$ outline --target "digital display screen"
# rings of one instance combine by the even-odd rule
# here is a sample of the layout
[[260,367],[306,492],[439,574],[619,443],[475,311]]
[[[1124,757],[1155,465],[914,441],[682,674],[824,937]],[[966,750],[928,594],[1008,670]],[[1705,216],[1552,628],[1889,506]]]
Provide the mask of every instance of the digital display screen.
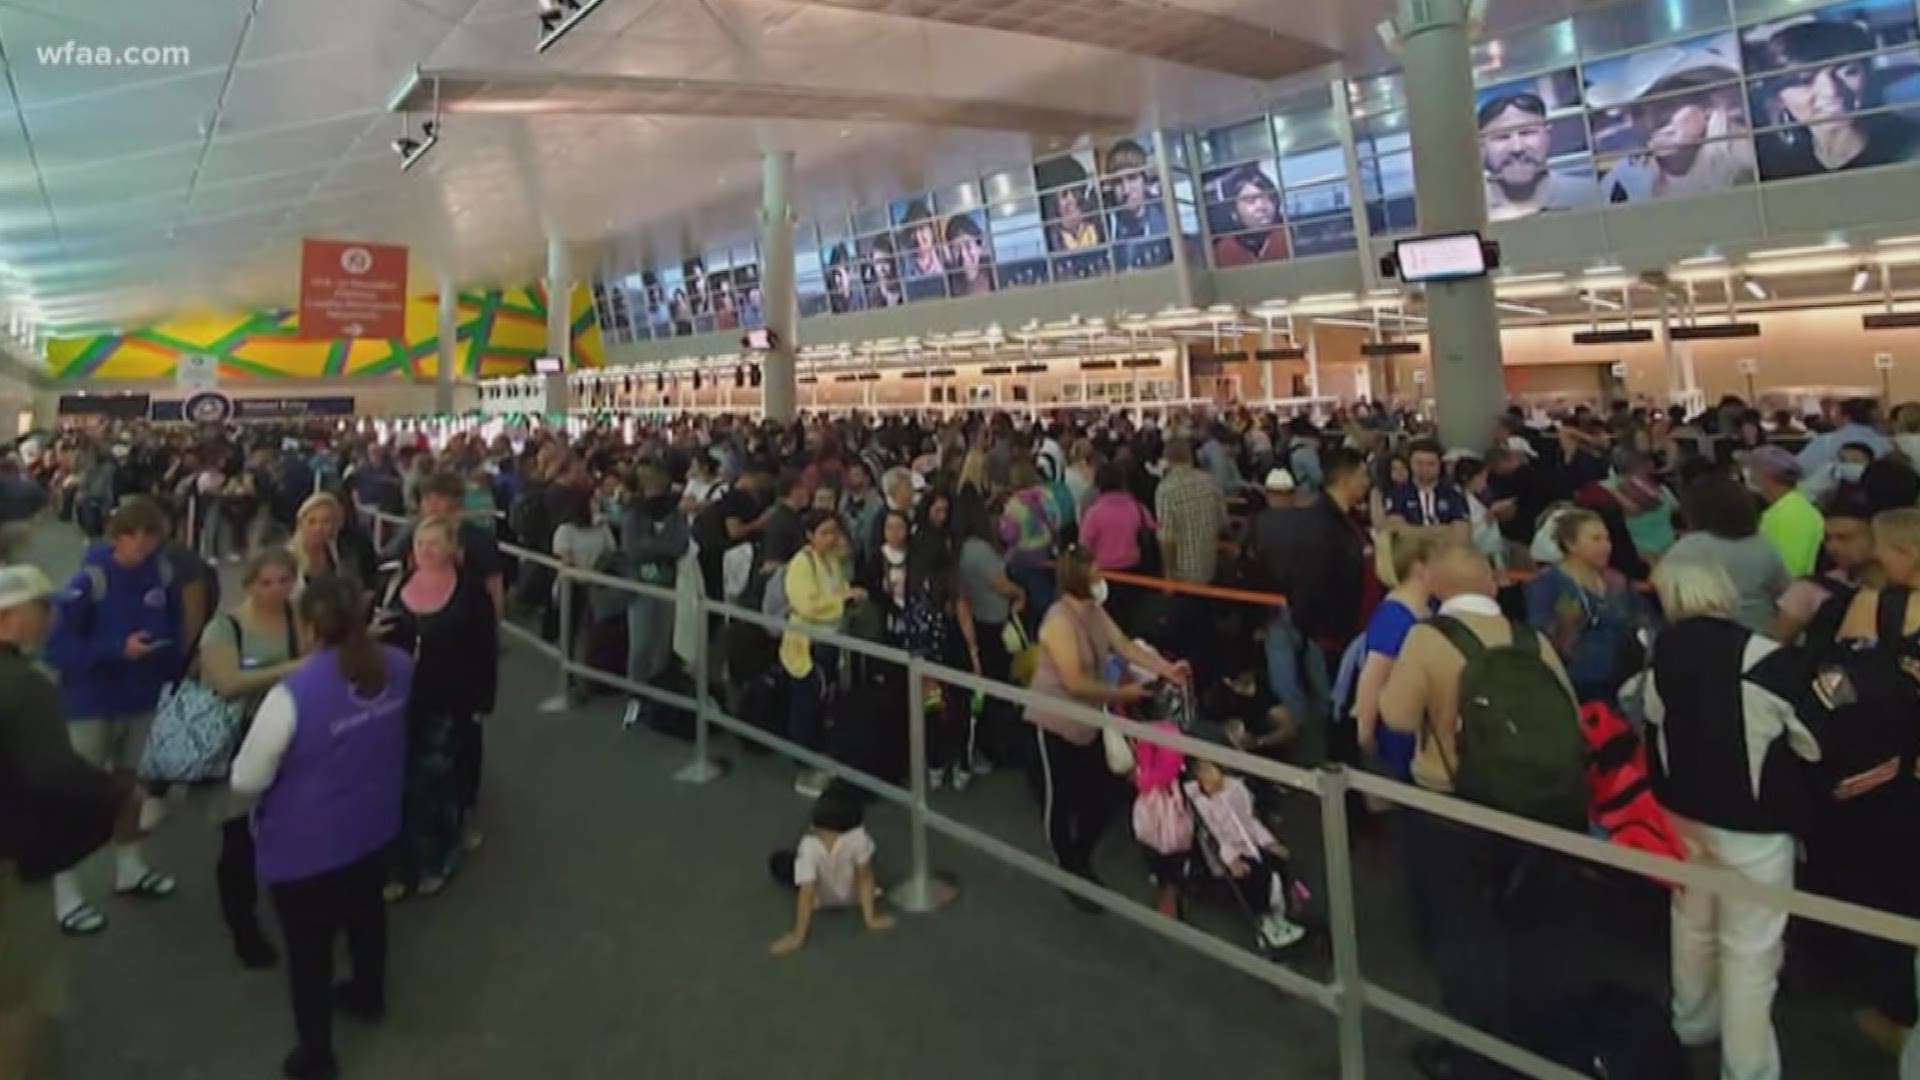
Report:
[[1477,231],[1398,241],[1395,246],[1395,257],[1401,279],[1409,283],[1447,281],[1484,276],[1488,270],[1484,243]]
[[534,360],[533,368],[535,374],[544,375],[561,374],[564,369],[562,361],[557,357],[539,357]]

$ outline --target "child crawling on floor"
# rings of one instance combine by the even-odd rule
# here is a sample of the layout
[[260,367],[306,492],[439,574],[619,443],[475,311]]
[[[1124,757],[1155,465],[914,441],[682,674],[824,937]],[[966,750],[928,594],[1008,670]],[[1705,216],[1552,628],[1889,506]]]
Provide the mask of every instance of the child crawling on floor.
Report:
[[863,809],[860,799],[844,785],[831,785],[814,803],[809,828],[796,849],[776,851],[769,857],[769,868],[776,882],[796,892],[794,928],[773,943],[770,950],[775,957],[792,954],[804,946],[817,909],[858,906],[868,931],[879,933],[893,929],[894,919],[877,911],[879,894],[871,866],[876,847],[863,825]]

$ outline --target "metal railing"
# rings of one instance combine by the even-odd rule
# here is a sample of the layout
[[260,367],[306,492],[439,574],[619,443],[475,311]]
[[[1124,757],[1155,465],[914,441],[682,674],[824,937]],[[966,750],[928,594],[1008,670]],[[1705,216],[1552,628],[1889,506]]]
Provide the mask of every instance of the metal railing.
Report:
[[[1762,884],[1732,871],[1696,865],[1631,849],[1336,764],[1310,771],[923,660],[898,649],[708,599],[695,592],[701,628],[692,662],[695,692],[691,697],[601,671],[572,659],[573,589],[561,587],[559,646],[508,620],[502,630],[558,664],[557,684],[543,711],[565,711],[573,679],[587,680],[693,714],[693,760],[674,775],[682,782],[702,784],[722,778],[728,770],[711,756],[710,731],[715,726],[868,791],[908,810],[910,841],[908,878],[888,891],[889,902],[909,913],[933,912],[957,894],[957,886],[931,869],[929,835],[933,831],[1060,890],[1084,898],[1146,930],[1326,1011],[1335,1019],[1341,1080],[1363,1080],[1366,1074],[1366,1016],[1368,1008],[1539,1080],[1587,1080],[1583,1075],[1367,979],[1360,957],[1347,805],[1352,791],[1516,842],[1672,885],[1776,908],[1805,919],[1876,938],[1920,947],[1920,920],[1802,891]],[[925,678],[1167,748],[1230,770],[1315,796],[1320,813],[1333,978],[1325,983],[1147,907],[1134,898],[1092,883],[930,806],[926,724],[919,695]],[[711,697],[714,618],[803,634],[811,641],[905,668],[909,746],[907,787],[887,782],[728,714]],[[554,571],[559,579],[629,592],[642,599],[678,605],[677,591],[571,567],[549,556],[503,542],[504,555]],[[374,514],[376,530],[400,519]]]

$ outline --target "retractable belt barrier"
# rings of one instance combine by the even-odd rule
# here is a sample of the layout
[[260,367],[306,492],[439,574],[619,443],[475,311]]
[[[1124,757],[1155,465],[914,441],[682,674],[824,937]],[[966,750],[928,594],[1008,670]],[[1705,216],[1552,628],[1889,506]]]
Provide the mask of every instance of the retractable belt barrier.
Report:
[[[1795,916],[1876,938],[1920,947],[1920,920],[1788,888],[1762,885],[1732,871],[1704,867],[1626,848],[1336,764],[1310,771],[922,660],[900,650],[697,596],[702,628],[693,657],[695,692],[692,698],[603,672],[572,660],[572,589],[560,588],[560,643],[557,647],[509,621],[502,626],[512,637],[559,663],[558,689],[542,711],[565,711],[569,680],[584,679],[694,714],[694,760],[675,774],[682,782],[705,783],[722,778],[727,770],[710,756],[710,729],[714,725],[908,809],[911,865],[906,882],[887,891],[890,902],[910,913],[934,912],[955,895],[958,887],[931,869],[928,835],[933,831],[1049,885],[1093,902],[1142,928],[1324,1010],[1335,1018],[1341,1080],[1366,1077],[1365,1018],[1368,1007],[1538,1080],[1586,1080],[1583,1075],[1367,980],[1360,960],[1347,808],[1348,793],[1359,792],[1507,839],[1662,882],[1785,910]],[[927,728],[920,706],[920,685],[927,678],[1163,747],[1316,797],[1321,818],[1334,978],[1324,983],[1179,921],[1167,918],[1132,898],[1067,873],[1049,862],[938,811],[928,804]],[[727,714],[712,698],[711,642],[714,618],[802,634],[813,641],[907,669],[909,773],[907,788],[890,783]],[[504,555],[553,570],[561,580],[623,591],[647,600],[678,605],[676,591],[577,568],[514,544],[502,543]],[[376,529],[405,520],[373,512]],[[1285,600],[1266,594],[1249,594],[1268,604]]]

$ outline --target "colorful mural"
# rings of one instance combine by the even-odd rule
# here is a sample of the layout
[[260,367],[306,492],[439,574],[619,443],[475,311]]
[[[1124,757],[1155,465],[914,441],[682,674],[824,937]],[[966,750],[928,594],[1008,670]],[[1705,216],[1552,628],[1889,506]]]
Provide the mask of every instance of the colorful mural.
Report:
[[[430,380],[438,377],[438,295],[414,297],[408,304],[405,340],[304,340],[298,337],[295,312],[289,309],[264,310],[242,315],[186,316],[130,333],[54,339],[47,344],[49,374],[61,381],[170,379],[182,354],[209,354],[218,357],[221,380],[240,381],[283,378],[396,377]],[[527,373],[530,360],[545,355],[547,296],[544,285],[527,288],[460,293],[457,335],[458,378],[470,379]],[[579,284],[570,297],[573,367],[601,367],[605,356],[588,289]]]

